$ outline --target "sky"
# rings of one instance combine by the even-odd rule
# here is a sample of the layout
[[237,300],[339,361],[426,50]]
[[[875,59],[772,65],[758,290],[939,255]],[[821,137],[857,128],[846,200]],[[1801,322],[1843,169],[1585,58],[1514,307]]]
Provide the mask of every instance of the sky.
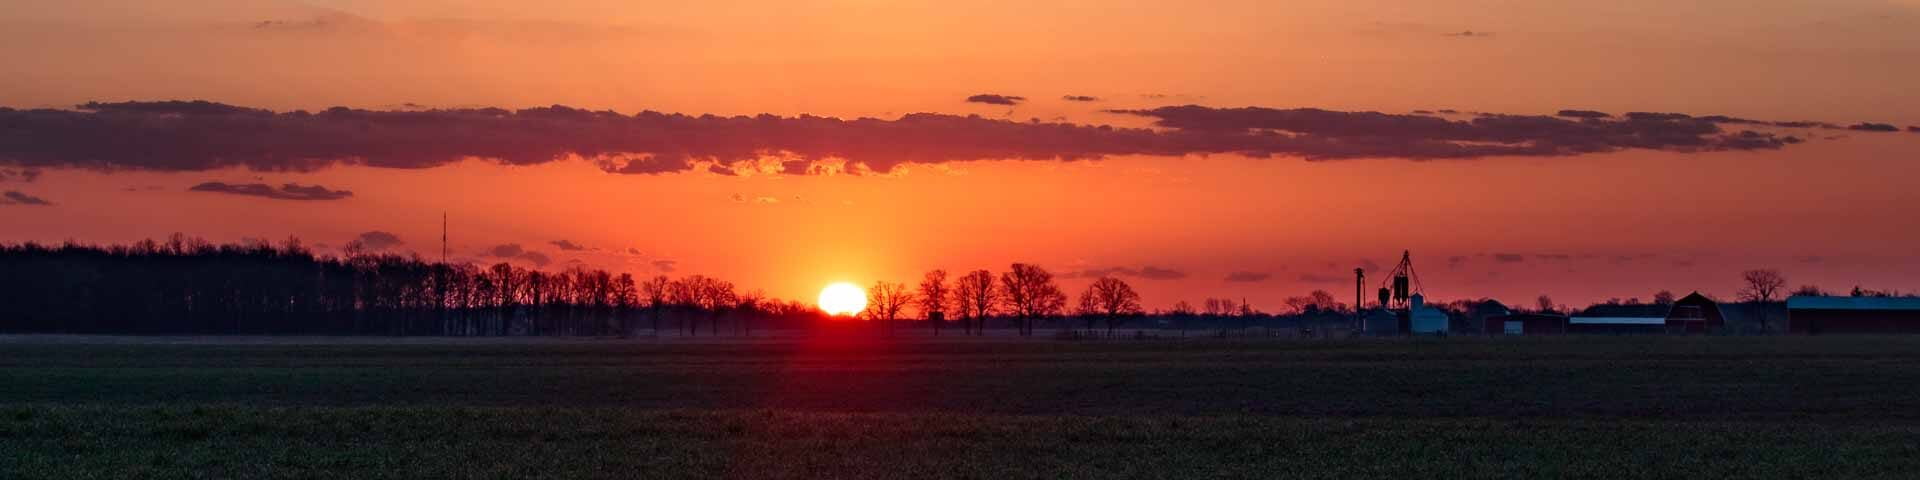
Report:
[[1920,130],[1920,1],[1366,1],[1070,2],[754,1],[667,2],[348,0],[81,1],[15,0],[0,4],[0,122],[0,242],[123,242],[181,232],[218,241],[296,236],[334,250],[355,239],[437,259],[442,215],[448,217],[451,259],[559,270],[575,264],[643,275],[711,274],[779,298],[809,299],[828,282],[916,281],[928,269],[1004,271],[1014,261],[1047,266],[1074,291],[1102,274],[1133,282],[1151,309],[1219,295],[1277,311],[1281,299],[1321,288],[1350,299],[1353,267],[1382,273],[1409,250],[1426,293],[1437,299],[1490,297],[1525,306],[1544,293],[1567,305],[1695,291],[1732,298],[1742,269],[1779,268],[1793,284],[1920,291],[1920,222],[1911,221]]

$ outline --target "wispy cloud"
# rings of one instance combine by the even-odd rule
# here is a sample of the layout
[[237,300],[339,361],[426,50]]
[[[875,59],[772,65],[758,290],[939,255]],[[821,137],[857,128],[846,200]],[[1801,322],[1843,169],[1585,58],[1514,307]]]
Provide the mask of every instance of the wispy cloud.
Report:
[[302,185],[290,183],[277,187],[262,183],[242,184],[229,184],[221,182],[205,182],[189,188],[190,191],[221,193],[274,199],[310,201],[319,200],[339,200],[351,197],[353,192],[345,190],[334,190],[318,185]]

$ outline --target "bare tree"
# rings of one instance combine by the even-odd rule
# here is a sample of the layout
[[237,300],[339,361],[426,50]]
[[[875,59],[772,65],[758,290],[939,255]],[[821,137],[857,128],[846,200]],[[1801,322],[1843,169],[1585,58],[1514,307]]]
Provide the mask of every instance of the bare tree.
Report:
[[1773,302],[1778,296],[1779,292],[1785,288],[1787,282],[1785,278],[1779,271],[1771,269],[1759,269],[1742,272],[1743,287],[1738,294],[1742,300],[1758,302]]
[[751,323],[753,318],[760,315],[768,300],[764,293],[758,289],[747,293],[738,295],[733,306],[734,316],[736,320],[736,328],[741,336],[751,336]]
[[1781,291],[1785,289],[1787,282],[1785,278],[1778,270],[1768,269],[1757,269],[1743,272],[1742,276],[1743,286],[1738,293],[1739,297],[1745,301],[1754,302],[1760,305],[1759,312],[1760,325],[1762,333],[1770,332],[1770,327],[1765,305],[1774,302]]
[[949,298],[949,288],[946,281],[948,275],[945,270],[937,269],[926,273],[919,287],[918,303],[922,314],[930,323],[936,337],[940,334]]
[[953,298],[957,313],[967,322],[967,326],[975,335],[984,335],[985,320],[992,315],[999,300],[999,293],[995,286],[994,276],[988,270],[976,270],[960,277],[954,286]]
[[867,315],[870,321],[882,322],[890,336],[894,330],[894,322],[903,309],[913,301],[913,295],[907,291],[903,284],[883,281],[878,281],[867,290],[868,298]]
[[1137,315],[1143,312],[1138,293],[1123,281],[1112,277],[1102,277],[1091,284],[1082,296],[1083,309],[1087,302],[1086,298],[1091,298],[1092,306],[1096,313],[1105,319],[1108,334],[1112,334],[1114,329],[1127,317]]
[[1038,319],[1059,314],[1065,308],[1066,297],[1055,283],[1052,274],[1035,265],[1017,263],[1012,265],[1010,271],[1001,274],[1001,300],[1020,323],[1022,335],[1032,335],[1034,322]]
[[1551,313],[1555,312],[1555,303],[1549,295],[1541,294],[1536,300],[1536,307],[1540,313]]
[[659,336],[661,318],[668,305],[671,281],[667,276],[661,275],[645,281],[640,286],[641,295],[649,311],[654,336]]
[[1676,301],[1675,294],[1667,290],[1662,290],[1653,295],[1653,302],[1657,305],[1673,305]]

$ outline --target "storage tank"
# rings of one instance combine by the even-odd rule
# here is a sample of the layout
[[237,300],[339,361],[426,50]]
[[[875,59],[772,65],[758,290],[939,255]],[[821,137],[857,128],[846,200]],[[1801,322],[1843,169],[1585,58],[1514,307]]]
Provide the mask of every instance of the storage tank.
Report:
[[1410,317],[1410,331],[1415,334],[1444,334],[1448,332],[1449,326],[1449,319],[1445,313],[1437,309],[1425,306],[1424,301],[1424,295],[1415,294],[1410,297],[1409,313]]

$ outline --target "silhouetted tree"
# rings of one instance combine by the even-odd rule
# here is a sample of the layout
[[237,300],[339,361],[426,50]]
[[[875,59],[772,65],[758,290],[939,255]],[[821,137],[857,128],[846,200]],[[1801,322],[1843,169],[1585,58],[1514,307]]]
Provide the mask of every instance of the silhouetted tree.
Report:
[[1653,302],[1657,305],[1671,305],[1675,303],[1676,299],[1675,295],[1670,291],[1662,290],[1653,295]]
[[935,336],[940,335],[942,319],[949,301],[949,288],[946,282],[947,274],[945,270],[936,269],[926,273],[919,287],[918,301],[922,314],[930,323]]
[[976,270],[960,277],[955,283],[953,297],[957,313],[965,320],[970,331],[977,335],[984,335],[985,321],[993,314],[999,302],[999,292],[995,285],[994,275],[986,270]]
[[1185,300],[1181,300],[1174,303],[1168,312],[1168,314],[1177,325],[1182,337],[1184,337],[1188,325],[1195,313],[1193,306]]
[[1742,300],[1756,303],[1763,306],[1759,310],[1759,320],[1762,333],[1770,332],[1770,324],[1765,305],[1774,302],[1780,291],[1784,289],[1787,283],[1785,278],[1779,271],[1771,269],[1758,269],[1742,272],[1743,285],[1738,294]]
[[1058,314],[1065,308],[1066,298],[1054,282],[1052,274],[1037,266],[1026,264],[1016,263],[1011,266],[1010,271],[1001,274],[1001,299],[1009,312],[1013,314],[1020,325],[1021,335],[1032,335],[1034,322],[1039,319]]
[[887,330],[888,334],[892,334],[894,330],[894,322],[902,310],[913,301],[913,295],[907,291],[905,286],[898,283],[879,281],[874,284],[867,290],[868,302],[866,313],[870,321],[880,323]]
[[[1101,277],[1091,284],[1082,295],[1082,305],[1084,309],[1090,304],[1093,313],[1105,319],[1109,335],[1125,318],[1143,313],[1139,295],[1124,281],[1111,277]],[[1089,331],[1093,327],[1089,323]]]
[[1536,298],[1536,307],[1538,312],[1543,313],[1553,313],[1556,311],[1555,306],[1555,302],[1547,295],[1543,294]]

